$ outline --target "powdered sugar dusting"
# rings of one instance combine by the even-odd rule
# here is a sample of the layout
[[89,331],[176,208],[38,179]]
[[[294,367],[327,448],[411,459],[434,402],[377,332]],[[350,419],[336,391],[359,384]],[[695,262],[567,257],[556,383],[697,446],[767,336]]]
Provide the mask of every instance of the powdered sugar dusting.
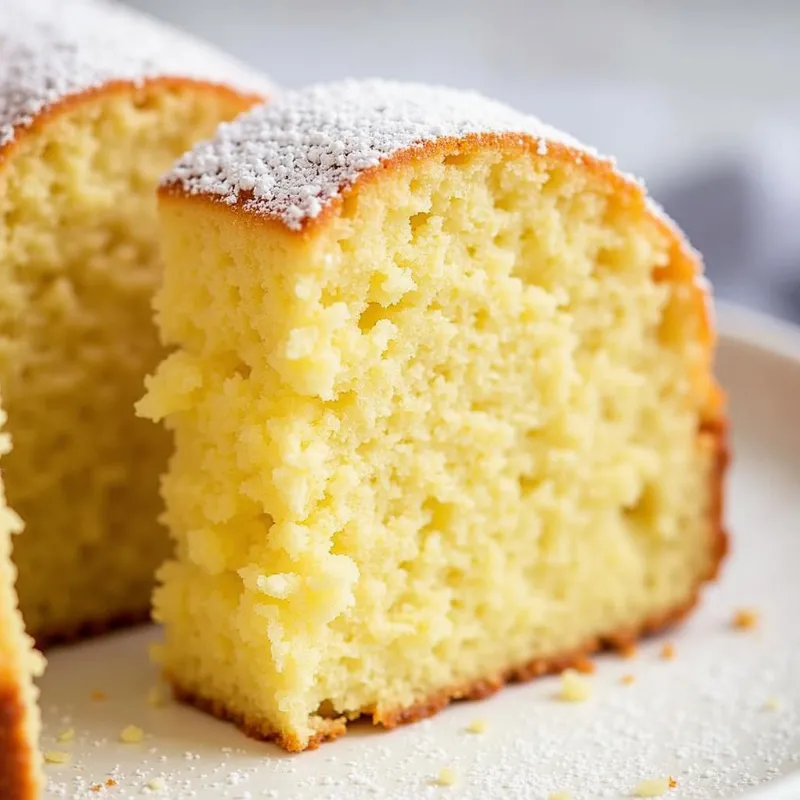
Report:
[[230,204],[240,203],[248,210],[280,219],[290,229],[299,230],[307,220],[317,217],[327,205],[364,172],[397,153],[445,137],[463,137],[471,134],[514,133],[536,139],[538,152],[545,155],[549,143],[560,143],[597,158],[597,154],[566,134],[532,117],[472,92],[415,84],[407,84],[376,80],[350,81],[317,86],[286,93],[268,106],[254,110],[221,127],[213,140],[202,143],[182,158],[164,182],[178,185],[189,193],[215,196]]
[[29,126],[37,114],[63,99],[116,80],[129,81],[139,84],[156,77],[181,77],[207,81],[261,94],[268,94],[272,88],[265,79],[218,51],[146,16],[100,0],[1,0],[0,5],[0,147],[13,140],[16,130]]

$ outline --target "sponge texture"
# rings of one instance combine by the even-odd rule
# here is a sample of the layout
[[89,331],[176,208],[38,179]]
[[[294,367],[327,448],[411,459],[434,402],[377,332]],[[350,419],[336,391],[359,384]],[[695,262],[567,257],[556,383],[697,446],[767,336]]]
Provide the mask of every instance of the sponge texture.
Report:
[[162,335],[179,349],[160,366],[138,410],[175,431],[176,452],[162,486],[178,554],[162,568],[155,610],[166,626],[165,670],[180,694],[293,751],[341,733],[346,720],[366,713],[387,726],[432,712],[452,698],[485,693],[503,681],[563,666],[578,654],[676,617],[693,604],[700,584],[714,574],[725,545],[719,528],[720,398],[708,369],[712,342],[693,255],[646,203],[642,191],[603,163],[561,148],[546,154],[532,137],[473,136],[450,138],[400,154],[355,180],[336,206],[299,230],[278,219],[167,183],[160,200],[166,270],[157,305]]

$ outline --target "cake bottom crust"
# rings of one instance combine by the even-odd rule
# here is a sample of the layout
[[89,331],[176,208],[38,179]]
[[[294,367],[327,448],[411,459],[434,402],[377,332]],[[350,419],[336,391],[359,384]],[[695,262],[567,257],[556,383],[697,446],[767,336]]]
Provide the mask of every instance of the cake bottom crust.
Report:
[[[351,720],[371,717],[374,725],[391,728],[431,717],[455,700],[481,700],[492,695],[508,683],[520,683],[582,665],[590,655],[601,650],[623,651],[645,637],[664,631],[682,621],[697,605],[704,584],[716,579],[728,551],[729,541],[722,522],[724,479],[730,456],[725,420],[704,423],[700,432],[713,438],[716,452],[712,481],[710,516],[709,568],[705,574],[700,576],[686,600],[671,608],[651,615],[640,623],[593,637],[575,650],[537,658],[464,684],[443,688],[411,706],[383,711],[365,708],[349,716]],[[322,720],[315,734],[306,744],[286,732],[272,730],[261,721],[252,720],[229,708],[222,702],[182,686],[179,678],[167,672],[164,677],[171,685],[176,698],[226,721],[232,722],[244,733],[254,739],[272,741],[290,752],[316,749],[323,742],[335,739],[347,731],[348,716]]]
[[507,684],[524,682],[585,664],[588,657],[601,650],[625,650],[642,638],[665,630],[677,624],[690,613],[698,602],[700,585],[698,585],[686,602],[677,607],[650,617],[638,627],[631,627],[593,638],[574,650],[549,657],[540,657],[497,673],[463,684],[441,689],[411,706],[382,711],[363,709],[349,720],[345,717],[323,720],[320,727],[306,744],[290,734],[265,729],[265,724],[248,719],[216,699],[207,697],[183,687],[174,675],[165,675],[177,700],[189,704],[222,720],[232,722],[249,737],[260,740],[273,741],[288,752],[296,752],[318,748],[321,743],[335,739],[345,734],[348,721],[371,718],[373,724],[388,729],[422,720],[436,714],[452,702],[460,700],[481,700],[493,695]]

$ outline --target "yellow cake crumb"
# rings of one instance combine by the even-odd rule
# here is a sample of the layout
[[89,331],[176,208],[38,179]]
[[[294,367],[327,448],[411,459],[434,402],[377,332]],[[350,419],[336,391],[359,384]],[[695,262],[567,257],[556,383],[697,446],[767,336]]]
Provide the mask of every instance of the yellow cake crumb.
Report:
[[487,729],[488,726],[486,720],[482,719],[476,719],[469,723],[465,730],[470,733],[479,734],[484,733]]
[[44,761],[48,764],[65,764],[69,763],[71,759],[71,755],[64,751],[53,750],[49,751],[45,751],[43,755]]
[[559,791],[548,795],[548,800],[570,800],[571,796],[569,792],[563,791]]
[[446,767],[441,769],[436,778],[435,783],[440,786],[453,786],[456,782],[457,778],[455,770],[449,767]]
[[675,779],[669,778],[660,778],[658,779],[647,779],[640,782],[634,791],[634,796],[640,798],[651,798],[660,797],[672,788],[671,782]]
[[635,683],[636,679],[634,675],[630,674],[624,674],[620,680],[621,683],[625,685],[631,685]]
[[95,702],[101,702],[106,701],[107,697],[106,693],[100,690],[93,690],[90,695],[91,700]]
[[674,644],[668,642],[663,645],[660,651],[660,657],[664,660],[673,660],[676,655],[676,650]]
[[144,738],[144,732],[140,727],[133,725],[127,725],[120,733],[120,741],[130,744],[141,742]]
[[572,669],[568,669],[561,673],[561,687],[558,695],[559,699],[570,702],[582,702],[588,699],[591,695],[591,687],[588,681],[582,678],[576,670]]
[[94,784],[89,787],[89,791],[96,793],[100,792],[102,788],[102,784]]
[[159,686],[158,685],[150,688],[147,695],[147,702],[150,707],[157,708],[161,708],[168,704],[168,696],[163,686]]
[[153,778],[146,784],[147,788],[153,791],[158,791],[162,790],[166,788],[166,783],[164,779],[159,777]]
[[60,743],[68,743],[74,741],[75,736],[75,732],[74,728],[69,728],[59,733],[56,740]]
[[766,700],[763,706],[764,710],[773,711],[777,710],[779,707],[779,703],[777,698],[771,697]]
[[759,622],[759,614],[755,609],[749,608],[736,609],[731,625],[736,629],[741,630],[750,630],[756,628]]

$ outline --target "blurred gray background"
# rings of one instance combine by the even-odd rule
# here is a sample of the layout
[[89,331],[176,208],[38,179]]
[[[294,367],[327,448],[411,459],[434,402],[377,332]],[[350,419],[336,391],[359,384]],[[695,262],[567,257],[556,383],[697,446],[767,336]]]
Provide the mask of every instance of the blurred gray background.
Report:
[[565,128],[606,153],[616,154],[622,167],[643,177],[655,195],[705,255],[708,273],[720,296],[800,322],[800,0],[468,0],[410,0],[390,2],[371,0],[126,0],[136,6],[218,44],[290,87],[349,76],[402,78],[478,89]]

